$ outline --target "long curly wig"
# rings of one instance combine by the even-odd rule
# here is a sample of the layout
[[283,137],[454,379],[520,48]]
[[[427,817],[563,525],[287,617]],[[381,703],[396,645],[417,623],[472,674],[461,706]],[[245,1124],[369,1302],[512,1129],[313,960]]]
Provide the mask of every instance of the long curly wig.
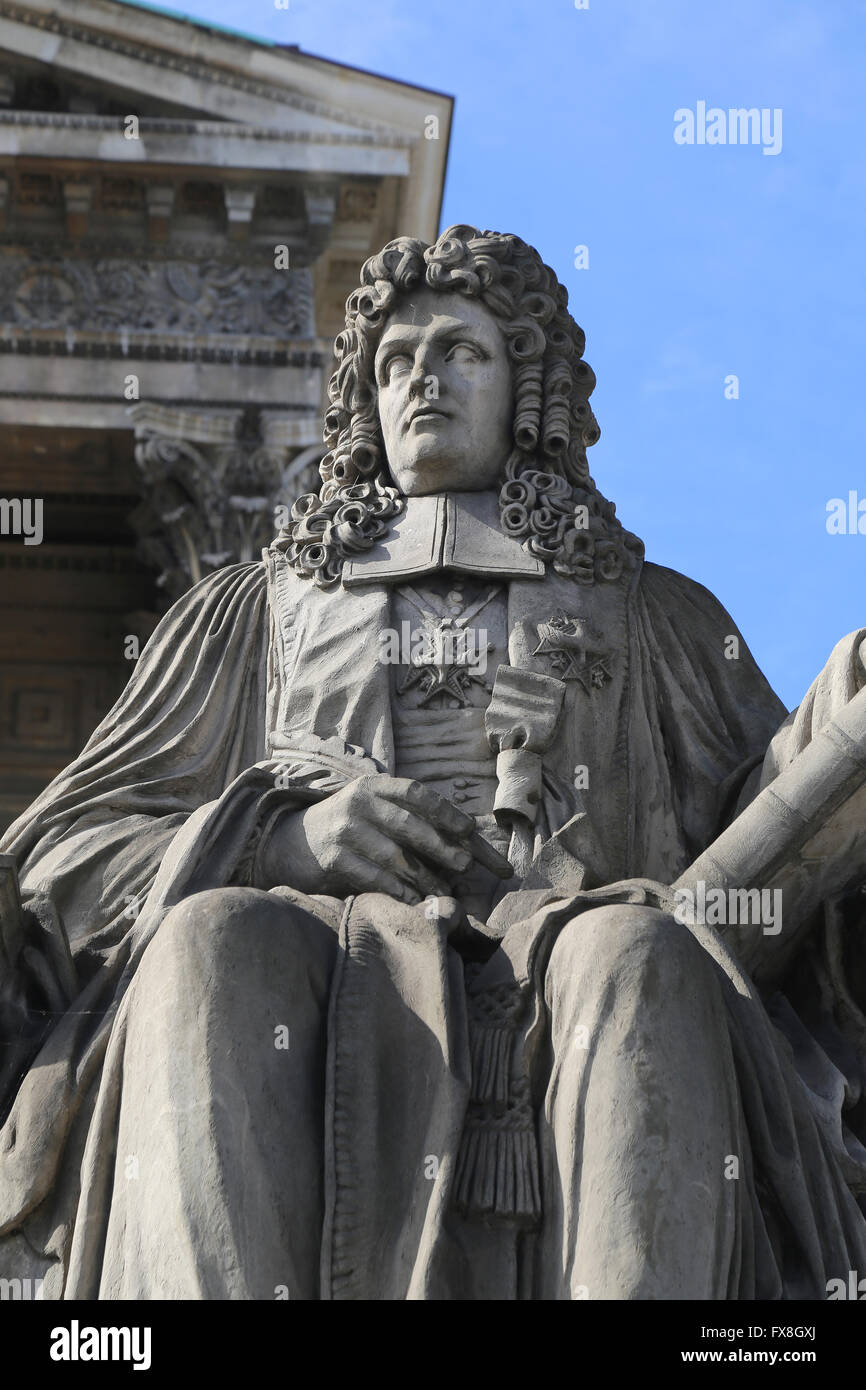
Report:
[[620,525],[613,505],[600,494],[588,472],[586,450],[601,434],[589,402],[596,376],[583,358],[586,337],[568,311],[568,292],[534,249],[516,236],[459,225],[447,229],[432,246],[416,238],[397,237],[361,267],[361,285],[347,299],[345,329],[334,342],[337,367],[329,383],[330,404],[323,427],[327,452],[320,466],[322,489],[299,497],[275,542],[298,572],[324,587],[337,583],[345,559],[371,547],[387,530],[405,502],[390,478],[379,421],[374,367],[375,353],[390,314],[400,299],[423,286],[478,298],[498,319],[506,339],[514,374],[513,449],[504,464],[499,507],[503,531],[521,541],[526,550],[582,584],[615,580],[643,556],[643,543]]

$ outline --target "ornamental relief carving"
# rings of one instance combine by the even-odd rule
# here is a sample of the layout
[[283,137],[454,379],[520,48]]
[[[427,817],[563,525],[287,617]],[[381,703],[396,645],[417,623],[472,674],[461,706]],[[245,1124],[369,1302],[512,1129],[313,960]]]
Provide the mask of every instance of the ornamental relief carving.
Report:
[[138,556],[160,572],[157,584],[166,598],[173,601],[204,576],[225,565],[254,560],[270,542],[278,526],[277,507],[287,513],[299,493],[315,485],[322,448],[317,444],[297,452],[286,440],[291,431],[284,418],[255,410],[193,413],[143,404],[130,408],[136,427],[135,456],[143,483],[144,499],[131,518],[139,537]]
[[0,321],[32,329],[119,330],[273,336],[284,338],[307,338],[315,335],[312,276],[308,268],[283,271],[213,261],[102,259],[97,260],[17,258],[0,259]]

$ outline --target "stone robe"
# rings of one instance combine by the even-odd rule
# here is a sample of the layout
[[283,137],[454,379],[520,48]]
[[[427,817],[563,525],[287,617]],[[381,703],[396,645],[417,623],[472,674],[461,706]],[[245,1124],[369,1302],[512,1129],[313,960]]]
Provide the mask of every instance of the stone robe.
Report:
[[[606,901],[670,908],[666,887],[864,681],[858,632],[841,642],[797,713],[788,718],[742,642],[737,660],[724,656],[733,621],[705,588],[650,563],[613,582],[589,587],[529,570],[511,548],[500,572],[508,587],[508,665],[550,676],[538,633],[556,614],[579,615],[598,637],[604,676],[598,685],[565,679],[562,717],[543,757],[543,795],[526,879],[501,895],[487,928],[499,943],[487,960],[464,965],[443,921],[379,894],[299,904],[337,936],[338,961],[323,990],[327,1082],[322,1135],[323,1217],[302,1238],[321,1247],[321,1298],[582,1297],[574,1274],[550,1276],[560,1257],[551,1246],[550,1125],[544,1121],[545,1088],[580,1075],[549,1030],[553,993],[568,986],[568,969],[547,978],[560,931]],[[326,592],[295,575],[276,546],[259,563],[230,567],[201,582],[173,607],[144,652],[127,689],[78,757],[8,832],[1,847],[17,858],[25,897],[42,926],[44,958],[56,1001],[45,1020],[6,1044],[7,1082],[0,1135],[0,1274],[44,1279],[45,1297],[166,1296],[111,1248],[115,1227],[133,1220],[137,1189],[120,1134],[124,1094],[148,1095],[148,993],[135,987],[168,916],[197,893],[247,883],[258,833],[269,812],[325,798],[357,774],[394,771],[389,671],[379,658],[379,634],[389,626],[395,579],[407,577],[398,526],[392,544],[345,567],[343,585]],[[827,1280],[866,1266],[866,1224],[857,1199],[866,1189],[860,1094],[866,1030],[855,992],[863,961],[848,916],[831,906],[786,980],[750,981],[710,928],[693,930],[719,981],[712,1019],[740,1146],[741,1176],[717,1285],[698,1297],[824,1297]],[[470,567],[480,515],[439,498],[431,552],[419,568]],[[203,1296],[267,1297],[241,1269],[235,1280],[203,1287]],[[267,1130],[265,1102],[237,1123]],[[589,768],[589,788],[576,791],[571,769]]]

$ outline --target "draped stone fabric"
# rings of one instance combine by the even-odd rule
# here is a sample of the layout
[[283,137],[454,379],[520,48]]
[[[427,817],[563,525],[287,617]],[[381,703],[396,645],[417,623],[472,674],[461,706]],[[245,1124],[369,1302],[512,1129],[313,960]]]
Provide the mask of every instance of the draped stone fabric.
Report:
[[[670,912],[667,886],[865,680],[858,632],[840,643],[797,713],[788,717],[742,643],[737,661],[723,655],[733,620],[704,588],[671,571],[645,564],[630,581],[580,594],[585,614],[606,637],[611,681],[595,696],[571,682],[556,739],[544,757],[543,804],[525,883],[506,884],[486,929],[500,943],[486,962],[466,964],[448,938],[447,924],[376,893],[341,902],[244,888],[260,825],[276,806],[299,807],[327,796],[356,775],[394,770],[388,671],[377,658],[377,634],[388,625],[393,591],[383,582],[326,592],[297,577],[276,548],[261,563],[223,569],[191,590],[161,622],[124,694],[81,753],[7,833],[1,848],[17,857],[25,899],[46,930],[45,966],[62,1001],[37,1034],[6,1041],[15,1054],[0,1129],[0,1274],[44,1278],[45,1297],[272,1297],[280,1284],[294,1296],[332,1298],[580,1298],[581,1206],[591,1200],[594,1164],[611,1161],[584,1127],[583,1103],[602,1052],[617,1055],[600,954],[596,985],[584,974],[581,997],[569,960],[605,902]],[[732,1133],[741,1167],[718,1238],[717,1280],[694,1297],[825,1297],[826,1280],[866,1266],[866,1223],[856,1197],[866,1191],[866,1155],[857,1136],[866,1033],[856,981],[864,978],[850,918],[831,905],[791,976],[759,993],[710,927],[681,931],[662,967],[667,988],[683,991],[692,971],[717,1045],[712,1101]],[[161,1158],[185,1234],[161,1285],[149,1275],[143,1206],[153,1175],[124,1171],[129,1156],[148,1169],[147,1107],[188,1143],[206,1143],[180,1101],[194,1085],[230,1097],[237,1058],[216,1047],[176,1064],[192,1035],[182,979],[218,979],[228,957],[175,941],[178,917],[198,894],[235,885],[245,922],[261,923],[229,948],[317,1018],[307,1077],[323,1072],[319,1177],[274,1188],[275,1226],[288,1244],[284,1277],[267,1260],[274,1241],[234,1164],[241,1134],[266,1184],[282,1140],[298,1174],[313,1170],[319,1100],[297,1080],[296,1113],[310,1113],[305,1127],[276,1115],[269,1072],[253,1095],[201,1178],[202,1211],[163,1144]],[[574,606],[571,582],[516,577],[509,585],[509,662],[539,671],[537,624]],[[510,1153],[517,1166],[492,1186],[488,1158],[503,1155],[490,1088],[503,1084],[524,1121]],[[274,924],[282,912],[286,939],[333,941],[302,966],[304,990]],[[579,1056],[564,1041],[577,1018],[592,1026],[597,1048]],[[570,772],[578,763],[603,772],[577,793]],[[615,1281],[595,1297],[655,1296]],[[58,917],[70,942],[71,970],[56,949]],[[802,976],[814,967],[820,985],[810,993]],[[532,1170],[538,1191],[516,1189]],[[651,930],[641,950],[660,953]]]

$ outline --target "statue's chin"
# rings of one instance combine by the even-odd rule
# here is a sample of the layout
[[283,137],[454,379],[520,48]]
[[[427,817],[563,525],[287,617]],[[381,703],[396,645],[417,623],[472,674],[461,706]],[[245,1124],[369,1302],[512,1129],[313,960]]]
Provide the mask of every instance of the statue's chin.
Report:
[[480,491],[498,487],[500,469],[481,471],[474,467],[441,461],[434,463],[424,460],[392,472],[392,479],[395,485],[404,496],[421,496],[454,491]]

